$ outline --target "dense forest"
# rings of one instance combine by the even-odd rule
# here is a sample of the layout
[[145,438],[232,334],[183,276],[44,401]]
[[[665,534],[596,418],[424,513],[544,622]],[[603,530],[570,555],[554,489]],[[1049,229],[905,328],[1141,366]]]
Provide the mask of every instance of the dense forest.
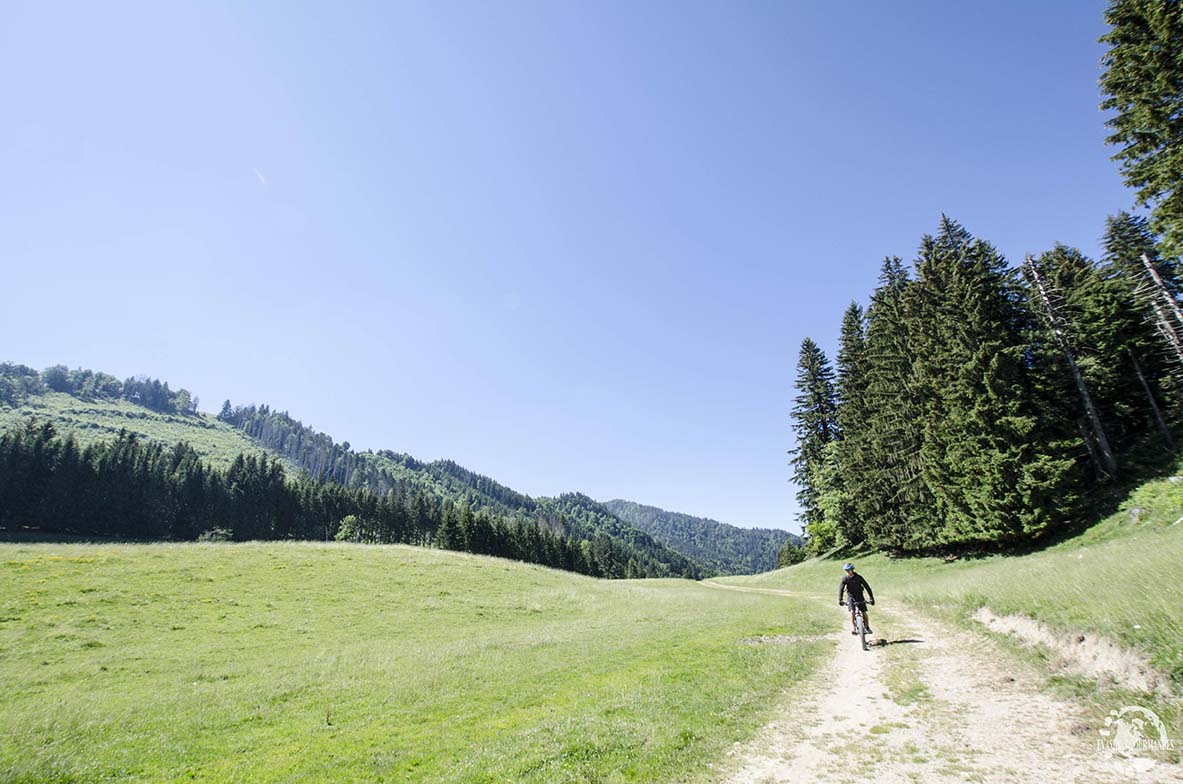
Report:
[[602,506],[619,518],[663,542],[684,555],[701,563],[720,574],[752,574],[777,568],[778,555],[787,543],[798,544],[799,538],[782,530],[754,528],[746,529],[712,520],[674,512],[619,499],[602,502]]
[[1171,428],[1183,400],[1182,355],[1173,349],[1183,330],[1178,304],[1179,281],[1175,265],[1159,256],[1157,239],[1143,219],[1123,212],[1108,221],[1104,259],[1094,262],[1075,249],[1058,246],[1012,269],[992,246],[945,217],[935,235],[924,237],[910,270],[898,258],[887,259],[867,310],[853,303],[843,317],[835,368],[812,340],[805,338],[800,351],[795,402],[793,467],[811,549],[818,552],[851,542],[912,552],[936,547],[995,545],[1037,539],[1083,522],[1098,487],[1117,480],[1128,457],[1144,448],[1174,450]]
[[231,539],[239,541],[261,539],[346,540],[377,543],[408,543],[510,558],[597,576],[619,578],[670,575],[669,570],[645,571],[634,554],[601,532],[582,539],[565,536],[560,529],[520,517],[509,519],[416,493],[408,495],[397,489],[383,494],[304,476],[289,479],[280,460],[264,455],[240,455],[226,471],[209,468],[187,444],[146,443],[129,434],[80,449],[72,437],[58,435],[52,423],[31,421],[0,436],[0,527],[91,536],[155,540]]

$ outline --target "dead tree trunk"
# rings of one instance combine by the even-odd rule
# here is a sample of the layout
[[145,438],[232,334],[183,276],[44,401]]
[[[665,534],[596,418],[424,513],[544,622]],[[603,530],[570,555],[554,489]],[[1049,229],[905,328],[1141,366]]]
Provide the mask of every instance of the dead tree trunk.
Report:
[[1074,356],[1062,322],[1052,301],[1048,288],[1032,258],[1028,256],[1026,260],[1028,275],[1038,291],[1048,321],[1071,370],[1077,388],[1085,408],[1095,439],[1104,472],[1109,476],[1115,476],[1117,471],[1117,463],[1106,436],[1100,418]]
[[1178,328],[1183,328],[1183,309],[1165,284],[1160,275],[1145,253],[1143,253],[1141,258],[1158,291],[1160,297],[1165,307],[1178,324]]
[[1174,452],[1175,448],[1173,438],[1158,406],[1152,391],[1132,350],[1127,347],[1127,352],[1130,358],[1139,381],[1143,389],[1154,415],[1155,419],[1169,451]]
[[1105,479],[1106,475],[1101,467],[1101,461],[1094,445],[1094,438],[1092,433],[1084,420],[1078,419],[1076,424],[1082,440],[1088,453],[1096,478],[1100,481]]
[[1170,347],[1176,367],[1176,371],[1183,375],[1183,310],[1147,255],[1143,253],[1141,258],[1149,279],[1137,288],[1136,295],[1147,302],[1154,314],[1154,324],[1156,329]]
[[1164,306],[1157,296],[1151,302],[1152,308],[1155,314],[1155,326],[1162,337],[1170,346],[1174,354],[1174,360],[1183,368],[1183,338],[1173,326]]

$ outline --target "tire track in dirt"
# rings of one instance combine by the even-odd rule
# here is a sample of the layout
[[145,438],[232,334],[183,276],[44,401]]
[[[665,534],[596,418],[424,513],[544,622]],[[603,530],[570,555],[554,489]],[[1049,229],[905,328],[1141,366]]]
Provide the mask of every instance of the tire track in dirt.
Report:
[[[985,637],[950,625],[901,606],[885,612],[880,605],[870,614],[878,644],[866,653],[846,631],[848,614],[834,607],[845,631],[834,635],[836,644],[832,660],[803,691],[803,697],[770,723],[751,742],[732,750],[726,784],[773,784],[783,782],[1043,782],[1051,778],[1075,782],[1177,782],[1183,779],[1183,766],[1142,756],[1129,759],[1104,755],[1095,744],[1101,738],[1080,707],[1047,694],[1040,688],[1041,674]],[[823,600],[817,594],[722,585],[708,581],[703,584],[719,589]]]

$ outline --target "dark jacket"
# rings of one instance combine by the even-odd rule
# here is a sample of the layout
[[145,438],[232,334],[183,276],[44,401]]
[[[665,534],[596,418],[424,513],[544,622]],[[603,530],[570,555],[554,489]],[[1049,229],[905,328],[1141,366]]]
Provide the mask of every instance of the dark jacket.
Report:
[[861,602],[865,601],[863,591],[865,589],[871,601],[874,602],[874,597],[872,589],[865,579],[859,573],[853,573],[850,575],[844,575],[841,582],[838,600],[842,604],[844,594],[848,594],[850,598],[856,601]]

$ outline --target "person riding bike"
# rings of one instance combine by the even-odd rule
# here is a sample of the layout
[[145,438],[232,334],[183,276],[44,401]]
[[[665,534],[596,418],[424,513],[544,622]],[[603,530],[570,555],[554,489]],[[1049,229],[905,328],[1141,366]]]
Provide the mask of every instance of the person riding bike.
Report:
[[[843,567],[845,574],[841,581],[838,602],[839,606],[849,605],[852,627],[851,635],[858,634],[855,616],[856,609],[861,613],[864,627],[867,633],[872,633],[867,614],[866,601],[863,594],[865,588],[871,605],[875,604],[873,592],[870,586],[862,576],[856,573],[853,563],[848,563]],[[845,593],[847,599],[846,603],[842,600]]]

